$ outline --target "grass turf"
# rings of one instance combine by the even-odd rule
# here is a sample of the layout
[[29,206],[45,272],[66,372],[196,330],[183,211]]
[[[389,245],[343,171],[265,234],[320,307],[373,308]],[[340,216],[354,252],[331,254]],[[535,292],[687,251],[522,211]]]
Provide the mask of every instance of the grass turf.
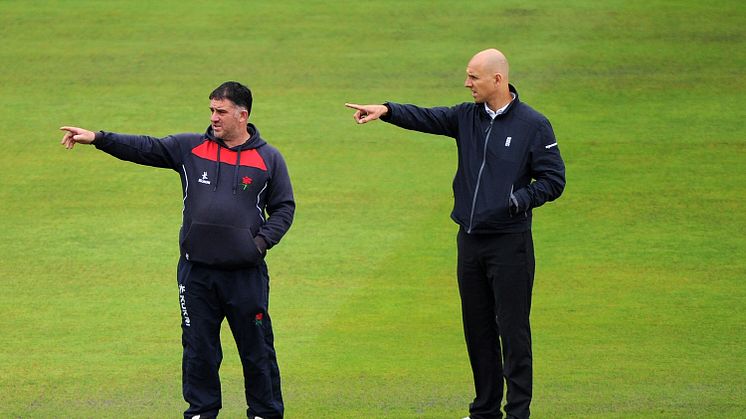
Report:
[[[256,94],[252,119],[287,158],[299,202],[296,221],[286,238],[269,256],[272,285],[272,312],[288,417],[441,418],[464,416],[473,391],[462,337],[455,279],[455,227],[448,218],[456,150],[451,140],[399,130],[381,123],[358,128],[342,103],[390,100],[443,106],[470,100],[462,84],[466,61],[480,48],[499,47],[512,62],[511,78],[524,100],[547,115],[553,123],[568,168],[568,186],[562,199],[535,211],[534,230],[538,266],[533,308],[535,371],[534,417],[742,417],[746,412],[745,205],[744,4],[729,1],[491,2],[266,2],[12,1],[0,2],[0,100],[4,150],[0,157],[0,333],[0,404],[10,417],[174,417],[185,407],[180,394],[180,335],[175,270],[181,196],[175,173],[123,163],[90,148],[61,149],[57,128],[63,124],[156,135],[204,129],[208,125],[207,93],[225,79],[247,82]],[[241,417],[244,407],[240,366],[227,328],[223,371],[224,417]]]

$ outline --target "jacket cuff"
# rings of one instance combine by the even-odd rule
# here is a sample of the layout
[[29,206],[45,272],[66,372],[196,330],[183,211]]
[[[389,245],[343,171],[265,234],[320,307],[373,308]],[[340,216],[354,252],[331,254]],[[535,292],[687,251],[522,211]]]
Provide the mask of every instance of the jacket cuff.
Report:
[[380,117],[381,120],[385,122],[391,121],[390,120],[392,116],[392,107],[390,103],[391,102],[384,102],[383,104],[388,110],[386,114]]
[[268,245],[267,244],[266,240],[261,236],[256,236],[254,237],[254,241],[256,245],[257,248],[262,255],[266,255]]
[[93,141],[91,144],[100,149],[100,148],[104,146],[107,141],[105,135],[104,131],[97,131],[96,133],[95,131],[95,136]]

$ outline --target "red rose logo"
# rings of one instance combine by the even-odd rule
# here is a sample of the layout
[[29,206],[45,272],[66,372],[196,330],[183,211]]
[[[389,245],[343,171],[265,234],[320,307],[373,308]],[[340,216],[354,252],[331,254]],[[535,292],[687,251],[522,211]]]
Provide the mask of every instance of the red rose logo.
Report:
[[242,181],[243,189],[246,190],[247,188],[253,181],[250,177],[246,176],[245,175],[242,179]]

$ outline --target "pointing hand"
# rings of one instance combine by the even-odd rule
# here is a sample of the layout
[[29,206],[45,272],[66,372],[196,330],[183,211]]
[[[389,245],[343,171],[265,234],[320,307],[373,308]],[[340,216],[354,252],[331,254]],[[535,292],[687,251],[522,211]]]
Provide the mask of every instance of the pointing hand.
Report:
[[358,124],[362,124],[378,119],[382,116],[384,116],[389,112],[388,108],[384,105],[361,105],[346,103],[345,106],[356,110],[353,117]]
[[91,131],[76,127],[62,126],[60,130],[66,131],[61,143],[67,149],[72,149],[76,143],[87,144],[91,144],[95,139],[95,133]]

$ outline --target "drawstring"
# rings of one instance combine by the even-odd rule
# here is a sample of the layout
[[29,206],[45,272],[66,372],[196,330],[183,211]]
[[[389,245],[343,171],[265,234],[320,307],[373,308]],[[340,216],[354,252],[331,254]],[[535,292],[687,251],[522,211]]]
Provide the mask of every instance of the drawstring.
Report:
[[213,192],[217,190],[220,174],[220,151],[222,147],[218,144],[217,143],[218,149],[217,148],[216,168],[216,177],[214,185]]
[[241,149],[239,148],[237,152],[237,159],[235,168],[234,173],[233,193],[235,196],[236,192],[238,183],[239,169],[240,165]]
[[[238,181],[240,164],[241,152],[240,147],[237,151],[236,162],[234,172],[234,180],[232,190],[234,196],[238,186]],[[216,163],[216,178],[214,184],[213,191],[216,191],[219,183],[221,162],[220,155],[222,147],[219,143],[218,145]]]

